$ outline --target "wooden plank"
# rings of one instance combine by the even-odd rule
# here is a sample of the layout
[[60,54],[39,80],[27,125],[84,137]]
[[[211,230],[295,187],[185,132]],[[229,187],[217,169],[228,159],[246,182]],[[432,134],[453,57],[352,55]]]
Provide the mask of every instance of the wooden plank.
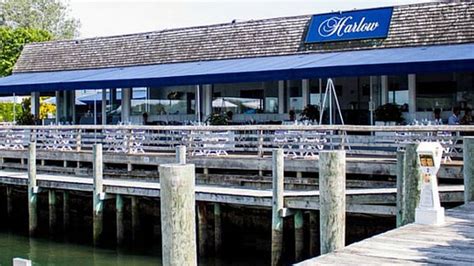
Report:
[[[474,260],[474,246],[472,242],[474,238],[474,216],[472,212],[474,209],[474,203],[470,203],[446,212],[446,223],[440,226],[433,226],[410,224],[365,240],[355,243],[337,251],[323,256],[305,261],[301,265],[310,265],[331,263],[332,264],[345,264],[353,258],[357,263],[363,256],[367,261],[363,264],[382,263],[392,263],[403,262],[404,264],[415,263],[446,264],[471,264]],[[465,218],[457,218],[454,216],[460,216]]]

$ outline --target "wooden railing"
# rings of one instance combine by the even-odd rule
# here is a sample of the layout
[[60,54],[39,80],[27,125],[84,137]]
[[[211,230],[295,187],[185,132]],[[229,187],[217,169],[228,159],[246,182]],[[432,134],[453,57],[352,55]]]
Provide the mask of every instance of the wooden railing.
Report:
[[466,135],[474,135],[474,126],[385,126],[323,125],[319,126],[291,125],[258,125],[236,126],[140,126],[132,125],[110,126],[88,126],[1,126],[0,131],[0,149],[19,150],[25,149],[30,141],[36,141],[38,150],[67,151],[84,151],[91,150],[94,143],[103,143],[105,152],[137,154],[135,153],[155,153],[174,152],[176,145],[186,145],[191,156],[223,156],[231,154],[245,154],[262,156],[270,153],[272,149],[279,147],[284,148],[286,157],[299,158],[309,158],[317,156],[320,150],[335,149],[344,149],[350,154],[381,155],[393,155],[397,150],[402,149],[406,143],[425,141],[438,141],[446,148],[445,154],[447,158],[462,156],[462,137]]

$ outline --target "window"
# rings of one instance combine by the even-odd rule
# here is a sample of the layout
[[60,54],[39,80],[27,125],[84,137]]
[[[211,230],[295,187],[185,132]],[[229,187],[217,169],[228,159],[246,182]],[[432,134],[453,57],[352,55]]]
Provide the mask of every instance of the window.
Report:
[[408,77],[407,75],[403,75],[401,76],[388,76],[388,81],[389,95],[388,100],[391,104],[392,103],[402,106],[403,111],[408,111],[409,96],[408,89]]
[[[148,88],[146,95],[142,92],[137,94],[137,97],[142,97],[143,99],[137,101],[137,110],[147,111],[151,115],[162,115],[195,114],[195,96],[196,86],[174,86],[172,87]],[[145,107],[140,109],[140,102],[144,102]]]
[[215,84],[213,87],[213,93],[212,106],[213,112],[224,112],[231,111],[235,114],[273,113],[278,113],[278,81],[272,81],[270,82],[235,83],[229,84]]

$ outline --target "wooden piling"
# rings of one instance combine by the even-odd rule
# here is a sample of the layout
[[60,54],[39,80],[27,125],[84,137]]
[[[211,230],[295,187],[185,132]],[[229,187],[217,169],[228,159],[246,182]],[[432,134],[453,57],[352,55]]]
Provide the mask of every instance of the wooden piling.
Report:
[[48,199],[49,219],[49,231],[50,233],[54,233],[56,228],[57,223],[56,206],[56,194],[54,190],[49,190],[48,193]]
[[464,190],[464,197],[465,203],[469,202],[474,201],[474,137],[464,137],[463,144],[463,165],[464,185],[465,189]]
[[161,206],[162,242],[162,260],[164,266],[173,265],[197,265],[196,232],[195,189],[195,169],[194,165],[169,164],[167,165],[161,165],[159,169],[160,174],[161,194]]
[[397,208],[396,219],[396,226],[399,227],[403,225],[403,219],[404,221],[403,213],[404,215],[403,208],[403,204],[405,196],[403,192],[404,192],[405,182],[406,179],[404,178],[405,170],[405,152],[401,151],[397,151],[397,162],[396,183],[397,187],[396,204]]
[[345,192],[346,168],[346,158],[345,151],[341,150],[333,151],[324,151],[320,152],[319,165],[320,212],[320,250],[322,255],[344,247],[345,243],[345,211],[346,207]]
[[13,210],[12,187],[8,186],[6,186],[6,191],[7,209],[7,217],[10,221],[11,219],[13,214]]
[[310,211],[309,216],[309,253],[310,257],[314,257],[318,254],[319,248],[318,250],[319,236],[319,228],[320,230],[319,221],[319,212],[315,211]]
[[295,240],[295,262],[297,262],[301,261],[303,257],[304,245],[304,228],[303,230],[304,220],[303,211],[299,210],[298,209],[295,213],[294,218],[294,234]]
[[283,219],[280,215],[280,210],[282,210],[284,206],[284,200],[283,196],[284,190],[284,162],[283,149],[274,149],[272,156],[272,171],[273,175],[272,186],[272,225],[271,248],[271,265],[282,265],[283,234]]
[[208,222],[207,211],[207,207],[203,202],[199,202],[197,205],[198,221],[198,252],[199,256],[206,256],[207,254],[208,233],[207,230]]
[[63,191],[63,227],[64,231],[67,231],[69,228],[70,221],[69,208],[69,192],[67,191]]
[[132,234],[132,240],[134,241],[138,240],[138,234],[140,225],[140,221],[139,216],[140,215],[139,210],[139,201],[137,197],[136,196],[132,196],[131,199],[131,214],[132,220],[131,218]]
[[400,225],[404,225],[415,221],[415,210],[419,203],[421,190],[420,191],[421,181],[421,171],[419,165],[419,159],[416,151],[418,144],[407,144],[406,147],[404,165],[404,178],[402,194],[403,195],[401,204],[402,208],[402,219]]
[[93,149],[93,242],[96,246],[100,241],[101,236],[103,229],[103,197],[104,199],[103,190],[103,163],[102,148],[102,144],[94,144]]
[[117,245],[121,245],[123,244],[124,236],[124,227],[123,222],[124,218],[123,209],[123,199],[122,195],[118,194],[116,196],[116,237]]
[[186,164],[186,146],[182,145],[180,145],[176,147],[176,162],[179,164]]
[[219,255],[222,245],[222,222],[221,211],[221,207],[219,203],[214,203],[214,245],[215,255]]
[[29,232],[30,236],[34,236],[36,233],[38,224],[37,209],[37,194],[38,190],[36,176],[36,143],[31,141],[28,147],[29,152],[28,159],[28,202],[29,224]]

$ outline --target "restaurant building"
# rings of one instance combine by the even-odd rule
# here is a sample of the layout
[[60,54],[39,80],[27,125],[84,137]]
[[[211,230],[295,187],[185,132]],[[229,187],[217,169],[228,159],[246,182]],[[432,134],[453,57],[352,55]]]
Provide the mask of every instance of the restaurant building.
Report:
[[375,124],[374,109],[390,102],[401,106],[408,124],[415,119],[431,119],[434,108],[442,110],[442,117],[446,120],[455,105],[465,109],[474,105],[474,3],[470,1],[430,3],[248,21],[167,30],[127,35],[29,44],[25,46],[11,76],[0,79],[0,94],[32,95],[32,113],[38,114],[39,95],[53,96],[57,106],[56,121],[80,124],[115,124],[122,120],[141,124],[145,112],[148,116],[148,121],[153,124],[185,123],[191,121],[203,121],[213,112],[233,112],[232,123],[280,123],[288,118],[292,110],[298,115],[308,104],[322,107],[328,79],[332,78],[337,98],[346,124]]

